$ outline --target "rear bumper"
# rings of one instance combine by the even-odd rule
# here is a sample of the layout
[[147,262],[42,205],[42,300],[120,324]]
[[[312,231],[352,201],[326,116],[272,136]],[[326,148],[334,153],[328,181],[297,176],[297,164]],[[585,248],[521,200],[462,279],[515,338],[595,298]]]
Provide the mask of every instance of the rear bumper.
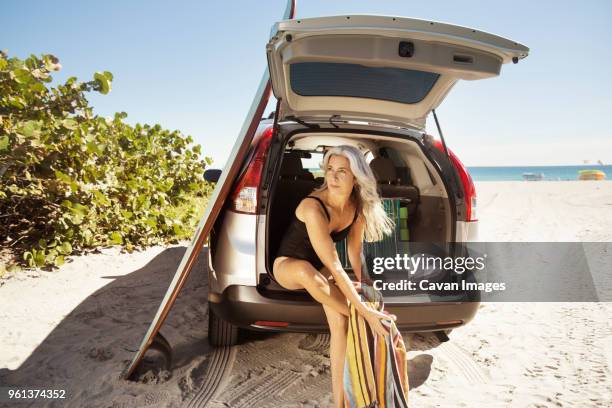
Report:
[[[274,297],[264,296],[256,287],[232,285],[225,290],[222,295],[210,294],[209,299],[209,304],[215,314],[221,318],[237,326],[253,330],[274,331],[305,332],[316,332],[323,333],[328,332],[328,325],[322,306],[311,298],[307,293],[300,293],[298,297],[291,293],[276,293]],[[436,303],[419,303],[385,304],[385,310],[397,316],[396,324],[401,331],[415,332],[440,330],[462,326],[473,319],[481,302],[438,302]],[[274,322],[287,323],[283,326],[273,326]]]

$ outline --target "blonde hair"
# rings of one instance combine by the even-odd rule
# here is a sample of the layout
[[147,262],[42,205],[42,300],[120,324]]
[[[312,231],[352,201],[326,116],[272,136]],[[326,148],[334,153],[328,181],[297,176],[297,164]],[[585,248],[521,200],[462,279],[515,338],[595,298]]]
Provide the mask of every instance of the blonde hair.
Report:
[[[355,199],[356,205],[365,222],[365,241],[370,242],[382,240],[384,236],[389,234],[393,231],[394,223],[389,217],[384,209],[377,190],[377,182],[372,171],[366,161],[364,156],[358,148],[348,145],[341,145],[329,149],[325,154],[320,167],[326,173],[327,166],[330,159],[333,155],[343,156],[347,158],[349,162],[350,168],[356,180],[351,196]],[[314,190],[318,192],[327,189],[327,178],[320,187]]]

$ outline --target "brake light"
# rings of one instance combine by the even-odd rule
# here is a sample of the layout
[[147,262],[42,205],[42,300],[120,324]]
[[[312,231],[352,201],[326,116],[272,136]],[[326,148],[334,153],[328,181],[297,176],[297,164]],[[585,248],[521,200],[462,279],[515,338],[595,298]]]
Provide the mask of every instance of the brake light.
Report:
[[257,144],[254,154],[243,175],[238,181],[230,197],[230,209],[236,212],[248,214],[256,214],[258,206],[258,191],[261,180],[265,159],[272,140],[273,133],[273,127],[269,127],[264,130],[263,134]]
[[[452,163],[458,173],[465,193],[464,198],[466,210],[466,221],[477,221],[476,210],[477,201],[475,185],[469,173],[463,164],[453,152],[446,146]],[[441,140],[433,139],[433,145],[442,152],[444,152]]]

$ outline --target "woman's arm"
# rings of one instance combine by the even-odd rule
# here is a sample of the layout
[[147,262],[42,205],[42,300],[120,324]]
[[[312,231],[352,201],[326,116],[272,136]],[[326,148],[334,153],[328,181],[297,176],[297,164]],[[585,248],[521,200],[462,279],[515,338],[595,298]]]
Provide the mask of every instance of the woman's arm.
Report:
[[349,261],[359,283],[362,281],[362,255],[363,241],[365,225],[362,216],[360,215],[351,228],[347,240],[347,249]]
[[396,320],[396,316],[383,313],[362,303],[356,289],[347,274],[344,270],[340,261],[333,241],[328,231],[327,220],[320,205],[312,200],[303,200],[296,210],[296,214],[306,225],[309,238],[315,252],[323,263],[330,271],[336,282],[340,290],[355,307],[358,313],[362,315],[368,322],[373,330],[377,333],[384,336],[389,334],[387,329],[380,321],[381,319],[390,320],[388,319]]

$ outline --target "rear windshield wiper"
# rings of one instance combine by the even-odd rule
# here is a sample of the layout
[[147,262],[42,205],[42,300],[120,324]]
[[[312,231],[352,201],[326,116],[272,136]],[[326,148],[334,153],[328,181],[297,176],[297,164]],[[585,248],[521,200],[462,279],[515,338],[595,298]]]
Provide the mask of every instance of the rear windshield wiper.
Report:
[[292,121],[293,121],[309,128],[317,129],[321,127],[318,124],[308,123],[294,116],[286,116],[285,119]]

